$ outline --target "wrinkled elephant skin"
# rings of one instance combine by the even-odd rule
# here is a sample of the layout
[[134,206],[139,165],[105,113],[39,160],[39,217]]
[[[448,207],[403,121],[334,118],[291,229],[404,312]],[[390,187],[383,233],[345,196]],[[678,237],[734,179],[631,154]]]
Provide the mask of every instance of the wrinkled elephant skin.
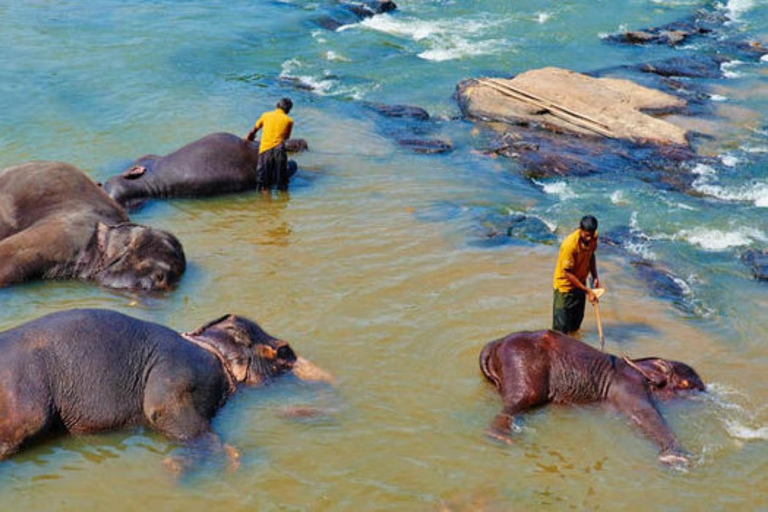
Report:
[[68,164],[59,162],[30,162],[8,168],[0,172],[0,287],[37,279],[78,279],[98,281],[102,286],[146,292],[170,289],[185,271],[186,262],[181,243],[171,233],[131,223],[125,210],[108,196],[80,170]]
[[[221,132],[210,134],[165,156],[146,155],[133,162],[122,174],[111,178],[104,185],[105,191],[120,204],[131,207],[149,198],[206,197],[257,189],[256,172],[258,156],[258,143],[248,141],[234,134]],[[285,142],[287,151],[302,151],[308,148],[304,139],[292,139]],[[294,174],[296,170],[296,163],[289,160],[289,173]]]
[[[54,313],[0,333],[0,440],[0,460],[39,438],[58,433],[84,434],[140,426],[151,428],[174,440],[184,442],[198,441],[219,442],[210,425],[210,420],[239,386],[260,384],[286,373],[292,373],[298,358],[288,343],[270,336],[254,322],[240,316],[226,315],[187,333],[178,333],[166,327],[107,310],[81,309]],[[315,380],[327,380],[331,377],[302,358],[303,373],[315,376]]]
[[518,414],[551,403],[571,404],[606,403],[629,418],[639,429],[660,448],[660,461],[674,466],[688,464],[680,446],[655,405],[655,401],[684,395],[693,391],[704,391],[705,387],[701,379],[693,369],[683,363],[656,358],[624,359],[599,351],[576,339],[554,331],[518,332],[487,344],[480,353],[480,369],[502,396],[504,407],[493,423],[490,432],[492,436],[509,442],[513,418]]

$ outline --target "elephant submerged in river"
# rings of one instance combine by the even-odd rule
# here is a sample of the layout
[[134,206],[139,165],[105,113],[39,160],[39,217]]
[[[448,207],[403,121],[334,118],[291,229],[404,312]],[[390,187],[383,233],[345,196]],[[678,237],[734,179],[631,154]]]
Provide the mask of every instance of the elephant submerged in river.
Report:
[[0,171],[0,287],[36,279],[73,279],[94,280],[106,287],[144,291],[169,290],[179,279],[186,267],[184,251],[178,239],[171,233],[132,223],[124,209],[107,195],[79,169],[63,162],[27,162]]
[[5,458],[34,441],[58,433],[84,434],[140,426],[150,427],[174,440],[183,442],[202,441],[218,445],[218,439],[211,429],[211,419],[239,387],[258,385],[289,372],[304,380],[331,381],[329,375],[296,354],[288,343],[270,336],[254,322],[240,316],[226,315],[185,333],[109,310],[80,309],[54,313],[0,333],[0,457]]
[[[120,175],[110,178],[104,185],[104,190],[122,206],[133,207],[150,198],[205,197],[257,189],[257,179],[258,141],[252,142],[230,133],[219,132],[208,135],[165,156],[145,155],[134,162]],[[294,152],[308,149],[304,139],[290,139],[285,142],[287,151]],[[292,159],[288,164],[290,177],[297,171],[297,165]]]
[[653,402],[705,390],[705,385],[694,369],[683,363],[653,357],[630,360],[601,352],[576,339],[558,332],[548,330],[536,332],[517,332],[489,343],[482,349],[479,358],[481,371],[500,393],[504,406],[493,422],[489,433],[494,437],[508,442],[514,416],[549,403],[572,404],[605,403],[625,415],[660,448],[660,462],[674,466],[686,465],[688,461],[676,439]]

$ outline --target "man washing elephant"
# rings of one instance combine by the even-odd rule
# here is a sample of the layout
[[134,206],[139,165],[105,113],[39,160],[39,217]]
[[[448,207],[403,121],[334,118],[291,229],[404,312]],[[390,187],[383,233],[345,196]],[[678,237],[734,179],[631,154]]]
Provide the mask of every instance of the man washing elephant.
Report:
[[587,279],[591,274],[594,288],[600,287],[595,254],[597,246],[597,232],[598,222],[596,218],[590,215],[586,215],[581,219],[579,228],[566,237],[561,244],[553,279],[554,292],[553,305],[553,330],[568,334],[578,331],[583,320],[586,298],[593,304],[598,301],[598,297],[587,285]]
[[293,121],[288,115],[292,107],[292,101],[288,98],[282,98],[277,102],[275,110],[263,113],[259,118],[245,138],[248,141],[253,141],[257,132],[263,128],[262,136],[260,141],[257,165],[257,189],[266,194],[274,185],[279,190],[287,190],[288,182],[290,177],[285,142],[290,138],[293,126]]

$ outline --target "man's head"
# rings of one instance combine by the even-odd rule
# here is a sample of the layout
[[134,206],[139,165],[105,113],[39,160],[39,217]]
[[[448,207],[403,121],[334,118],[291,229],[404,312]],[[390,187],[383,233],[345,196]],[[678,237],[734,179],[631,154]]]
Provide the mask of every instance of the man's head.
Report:
[[581,219],[579,227],[580,227],[580,240],[583,245],[588,245],[592,242],[596,235],[598,225],[598,221],[595,217],[590,215],[586,215]]
[[287,114],[289,113],[292,108],[293,103],[290,99],[290,98],[285,97],[283,98],[282,98],[277,102],[276,107],[282,110]]

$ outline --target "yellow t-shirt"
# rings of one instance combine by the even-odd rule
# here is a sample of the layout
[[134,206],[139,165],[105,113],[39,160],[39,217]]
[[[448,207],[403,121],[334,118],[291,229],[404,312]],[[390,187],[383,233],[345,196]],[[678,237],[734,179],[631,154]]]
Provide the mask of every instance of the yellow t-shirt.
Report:
[[255,128],[263,130],[260,141],[259,153],[262,153],[279,145],[289,138],[291,134],[293,124],[293,120],[281,109],[278,108],[273,111],[263,113],[255,124]]
[[590,261],[597,248],[597,232],[588,248],[583,248],[579,242],[579,228],[565,238],[561,245],[555,270],[553,280],[553,287],[563,293],[566,293],[574,289],[573,285],[568,280],[565,274],[566,269],[584,283],[590,272]]

